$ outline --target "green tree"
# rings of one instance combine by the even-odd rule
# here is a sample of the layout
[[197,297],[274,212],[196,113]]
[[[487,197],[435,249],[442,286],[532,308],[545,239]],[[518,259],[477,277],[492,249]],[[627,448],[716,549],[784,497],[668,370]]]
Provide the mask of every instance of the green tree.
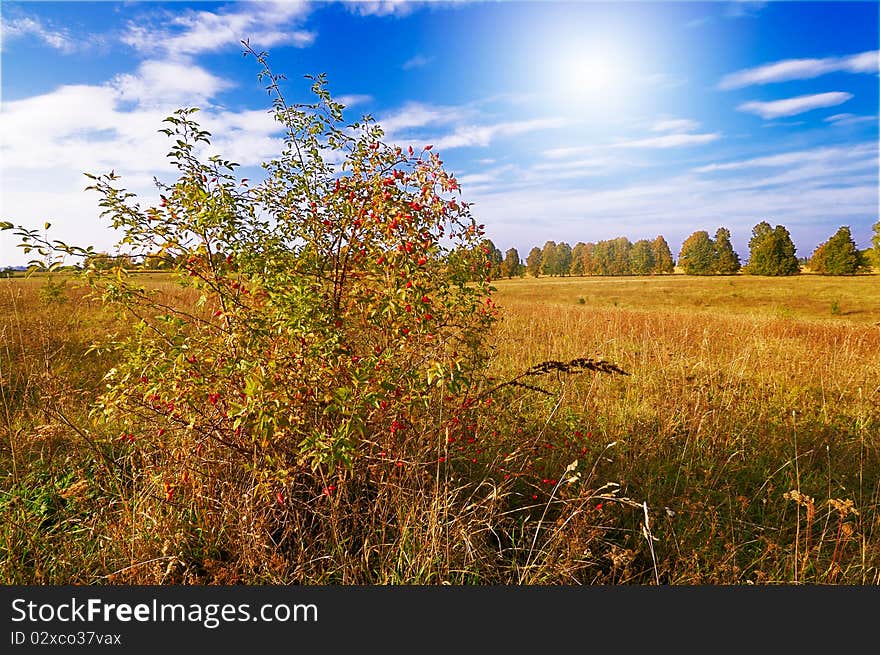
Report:
[[658,235],[652,243],[653,254],[655,263],[652,273],[660,274],[673,273],[675,268],[675,262],[668,244],[662,235]]
[[591,274],[599,276],[612,275],[612,262],[610,245],[610,241],[606,240],[598,240],[593,249],[593,255],[591,264]]
[[873,261],[873,265],[875,269],[880,269],[880,221],[879,221],[873,225],[873,230],[871,254]]
[[715,255],[715,272],[724,275],[737,273],[741,268],[741,263],[738,255],[733,248],[730,239],[730,231],[721,226],[716,232],[714,243]]
[[587,242],[584,247],[581,256],[583,270],[583,274],[590,276],[595,275],[595,264],[594,259],[596,244],[592,242]]
[[488,259],[488,270],[489,276],[493,279],[499,279],[502,275],[503,254],[495,245],[491,239],[485,239],[481,245],[484,253]]
[[679,264],[687,275],[709,275],[715,272],[715,245],[705,230],[695,232],[684,241],[679,256]]
[[565,242],[560,242],[556,248],[556,274],[560,276],[565,276],[570,275],[570,271],[572,263],[573,254],[571,246]]
[[796,255],[796,249],[788,231],[783,225],[777,225],[774,229],[765,221],[761,221],[752,229],[752,237],[749,242],[750,254],[748,265],[744,268],[744,272],[754,275],[775,276],[797,275],[801,270]]
[[829,240],[819,245],[815,250],[810,260],[810,269],[815,272],[827,275],[853,275],[868,269],[868,263],[862,253],[857,247],[852,237],[849,226],[842,226]]
[[546,241],[541,253],[542,255],[542,271],[545,275],[552,276],[557,275],[558,268],[557,255],[557,245],[555,241]]
[[585,274],[584,265],[584,253],[586,249],[586,244],[582,242],[578,242],[572,250],[572,258],[570,270],[570,274],[576,276],[582,276]]
[[634,242],[630,255],[631,257],[630,267],[633,274],[638,275],[649,275],[654,271],[655,265],[654,251],[651,242],[645,239]]
[[117,258],[105,252],[93,252],[86,255],[83,259],[83,264],[85,268],[100,271],[107,271],[117,266]]
[[[115,359],[94,414],[104,420],[116,446],[120,432],[145,453],[132,461],[149,462],[146,494],[171,500],[190,494],[220,508],[226,485],[200,483],[225,475],[254,482],[244,490],[277,508],[297,492],[305,500],[340,475],[368,480],[368,461],[377,447],[390,451],[449,430],[429,407],[440,396],[461,407],[484,379],[488,353],[486,334],[497,316],[487,279],[473,280],[472,266],[491,266],[488,255],[478,247],[485,235],[460,197],[459,185],[430,147],[406,150],[382,141],[383,131],[368,116],[352,124],[343,122],[342,105],[332,100],[322,75],[312,79],[313,103],[287,104],[262,54],[248,49],[264,67],[261,77],[276,97],[274,116],[285,136],[280,156],[264,164],[266,180],[248,189],[237,175],[237,165],[218,156],[199,157],[210,145],[210,134],[194,122],[195,109],[180,109],[163,121],[178,179],[171,184],[158,182],[160,203],[148,207],[119,185],[117,174],[89,175],[104,215],[124,236],[120,242],[137,258],[161,248],[178,262],[172,278],[180,293],[152,294],[124,270],[87,276],[108,304],[127,320],[137,318],[129,335],[107,345]],[[24,245],[44,257],[59,250],[70,256],[87,256],[91,250],[48,241],[37,230],[18,229]],[[417,426],[419,438],[404,440],[401,434]]]
[[533,247],[528,254],[526,261],[526,268],[529,274],[536,278],[540,276],[542,269],[542,250],[537,247]]
[[511,248],[506,251],[504,259],[502,263],[502,276],[505,276],[509,279],[520,274],[520,258],[516,248]]
[[610,274],[620,276],[633,274],[630,267],[632,243],[625,237],[619,237],[610,241],[609,246]]
[[807,264],[811,272],[821,274],[827,274],[826,253],[827,242],[822,242],[814,250]]
[[174,262],[171,257],[159,252],[147,254],[144,258],[143,267],[149,270],[168,270],[174,267]]

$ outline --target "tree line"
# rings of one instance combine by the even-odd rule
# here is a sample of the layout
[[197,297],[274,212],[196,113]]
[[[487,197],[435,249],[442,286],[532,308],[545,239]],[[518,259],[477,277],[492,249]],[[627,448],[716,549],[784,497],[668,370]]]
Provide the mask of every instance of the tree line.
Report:
[[676,262],[665,238],[660,234],[653,240],[642,239],[632,243],[625,237],[586,243],[580,241],[572,248],[568,243],[549,240],[542,247],[534,246],[523,261],[515,247],[503,253],[487,238],[482,244],[491,264],[490,275],[494,278],[557,276],[611,276],[668,274],[674,272],[676,265],[687,275],[730,275],[740,273],[765,276],[784,276],[800,274],[802,262],[814,273],[829,275],[852,275],[869,271],[872,264],[880,269],[880,220],[873,227],[872,247],[864,251],[859,250],[848,226],[842,226],[826,241],[817,246],[810,258],[799,260],[796,255],[796,248],[786,227],[762,221],[753,226],[747,263],[743,264],[732,245],[730,230],[720,226],[713,237],[705,230],[694,231],[683,243]]
[[[719,227],[712,238],[706,230],[695,231],[683,242],[676,262],[665,238],[661,234],[652,240],[642,239],[632,243],[625,237],[586,243],[579,241],[573,248],[566,242],[547,241],[542,248],[532,247],[524,261],[515,247],[502,253],[490,239],[485,239],[479,247],[489,258],[489,274],[492,279],[532,276],[615,276],[671,274],[677,265],[687,275],[729,275],[739,273],[767,276],[799,275],[803,264],[813,273],[828,275],[853,275],[869,271],[872,265],[880,270],[880,220],[873,225],[872,246],[859,251],[848,226],[842,226],[826,241],[818,245],[809,258],[797,258],[795,246],[787,229],[781,225],[772,226],[764,220],[753,226],[749,247],[750,254],[747,264],[743,264],[730,242],[731,234],[727,228]],[[136,260],[128,255],[111,255],[105,252],[96,252],[85,258],[83,265],[100,271],[120,266],[127,269],[170,270],[180,266],[181,262],[167,253],[153,253]],[[213,253],[211,259],[220,262],[227,256],[223,253]],[[13,276],[13,268],[0,270],[0,277]]]

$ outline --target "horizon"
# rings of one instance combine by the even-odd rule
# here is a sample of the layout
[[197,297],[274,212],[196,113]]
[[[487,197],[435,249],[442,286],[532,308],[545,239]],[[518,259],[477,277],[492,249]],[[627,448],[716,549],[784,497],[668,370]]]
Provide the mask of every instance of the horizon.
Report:
[[[35,229],[51,221],[50,237],[108,252],[120,237],[99,216],[98,195],[85,191],[85,174],[115,171],[144,204],[159,200],[152,178],[173,182],[161,120],[180,106],[200,106],[199,122],[213,134],[213,151],[242,164],[238,175],[257,181],[263,176],[259,164],[281,152],[280,132],[253,59],[242,57],[241,39],[268,53],[273,72],[285,74],[284,91],[294,102],[308,99],[308,76],[326,72],[329,91],[345,105],[348,122],[370,113],[385,130],[384,141],[418,148],[430,144],[460,181],[464,198],[498,250],[516,248],[521,258],[547,241],[575,244],[624,237],[633,242],[663,235],[677,260],[682,242],[695,231],[729,228],[735,250],[745,262],[752,227],[762,221],[787,227],[802,259],[846,225],[860,250],[870,247],[872,225],[879,219],[878,118],[880,68],[878,2],[512,2],[253,2],[195,2],[4,2],[1,83],[2,220]],[[24,265],[29,259],[5,232],[0,240],[0,268]]]

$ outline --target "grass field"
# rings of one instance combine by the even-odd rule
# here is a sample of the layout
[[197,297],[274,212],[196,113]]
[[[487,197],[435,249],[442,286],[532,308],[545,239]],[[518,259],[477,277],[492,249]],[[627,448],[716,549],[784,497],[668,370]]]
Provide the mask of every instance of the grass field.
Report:
[[278,538],[244,498],[235,507],[166,504],[148,475],[152,460],[123,450],[86,414],[112,361],[87,350],[97,336],[127,329],[69,284],[53,291],[41,278],[0,280],[0,369],[2,413],[0,573],[3,583],[208,583],[215,582],[392,583],[763,584],[786,583],[880,584],[880,276],[840,278],[675,277],[648,278],[548,278],[498,281],[496,297],[503,314],[493,339],[492,375],[502,382],[543,361],[590,357],[615,363],[630,375],[552,372],[528,380],[545,391],[511,388],[480,419],[471,440],[444,447],[449,466],[426,467],[412,478],[381,475],[352,489],[371,489],[369,505],[354,493],[331,507],[295,515],[296,538]]

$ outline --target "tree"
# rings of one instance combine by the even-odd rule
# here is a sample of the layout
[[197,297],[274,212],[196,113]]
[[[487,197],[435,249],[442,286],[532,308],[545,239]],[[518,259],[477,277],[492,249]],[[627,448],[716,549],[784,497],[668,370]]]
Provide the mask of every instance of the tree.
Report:
[[582,242],[578,242],[572,250],[572,258],[570,270],[570,275],[582,276],[585,274],[584,263],[584,255],[587,245]]
[[520,258],[516,248],[511,248],[506,251],[501,268],[501,274],[509,279],[516,275],[520,275]]
[[796,275],[801,271],[796,255],[796,249],[788,231],[783,225],[777,225],[774,229],[765,221],[761,221],[752,229],[752,237],[749,242],[750,255],[748,264],[743,271],[753,275],[778,276]]
[[630,267],[633,274],[638,275],[649,275],[654,271],[655,263],[654,252],[650,241],[643,239],[635,242],[630,253],[631,257]]
[[583,273],[585,275],[591,276],[595,274],[595,264],[594,259],[596,244],[588,241],[585,245],[581,254]]
[[675,263],[673,259],[671,251],[665,239],[662,235],[658,235],[652,243],[653,254],[655,263],[653,272],[658,274],[673,273],[675,268]]
[[687,275],[709,275],[715,272],[715,245],[705,230],[695,232],[688,237],[683,244],[679,256],[679,264]]
[[557,258],[557,246],[555,241],[547,241],[542,250],[542,272],[546,275],[553,276],[557,274],[558,267]]
[[807,263],[807,265],[812,272],[822,274],[827,274],[827,257],[826,252],[827,242],[822,242],[815,249]]
[[530,251],[526,261],[526,268],[529,274],[536,278],[540,276],[542,268],[542,250],[537,247],[533,247]]
[[599,276],[612,275],[612,254],[609,246],[610,242],[606,240],[599,240],[592,249],[592,254],[591,265],[589,270],[590,274]]
[[502,268],[503,256],[501,252],[490,239],[485,239],[481,245],[484,253],[488,259],[489,266],[487,267],[489,275],[492,279],[496,279],[502,277]]
[[117,258],[105,252],[94,252],[86,255],[83,260],[83,264],[86,269],[92,269],[98,271],[103,271],[113,269],[117,264]]
[[174,265],[174,263],[170,257],[157,252],[148,254],[144,257],[143,268],[150,270],[164,270],[171,269]]
[[619,237],[610,241],[609,245],[610,265],[611,275],[631,275],[630,260],[630,254],[632,247],[632,243],[625,237]]
[[810,269],[815,272],[827,275],[853,275],[867,269],[868,263],[854,242],[849,226],[842,226],[829,240],[819,245],[815,250],[810,260]]
[[730,239],[730,232],[726,228],[720,227],[716,232],[714,243],[715,253],[715,272],[724,275],[737,273],[741,267],[739,256],[733,249]]
[[[193,120],[196,109],[181,109],[165,119],[163,131],[171,144],[168,156],[179,172],[173,184],[157,182],[160,203],[148,207],[120,186],[116,173],[89,176],[104,217],[125,235],[120,242],[139,258],[160,248],[176,262],[172,281],[181,293],[146,294],[139,281],[122,270],[106,273],[88,271],[88,279],[124,320],[136,319],[130,334],[109,344],[107,355],[115,358],[94,413],[105,421],[116,445],[120,433],[145,453],[135,461],[151,463],[149,495],[176,500],[189,493],[221,508],[225,485],[202,484],[222,477],[254,481],[248,492],[276,506],[290,504],[290,495],[314,496],[339,474],[368,479],[367,463],[376,448],[397,449],[400,458],[415,462],[419,456],[401,446],[450,430],[429,407],[440,396],[461,407],[484,381],[489,352],[486,336],[497,315],[488,278],[473,280],[473,264],[485,271],[493,264],[480,246],[485,234],[461,199],[459,185],[430,146],[416,150],[383,143],[381,128],[368,117],[352,124],[343,122],[342,105],[332,100],[322,75],[312,78],[313,103],[288,105],[262,55],[248,49],[264,67],[260,80],[268,80],[279,128],[285,132],[281,154],[265,164],[266,180],[248,188],[237,175],[237,164],[218,156],[200,157],[210,146],[210,135]],[[46,258],[54,252],[82,258],[92,250],[49,241],[37,231],[18,228],[24,245]],[[417,426],[419,438],[404,440],[400,434]]]
[[563,276],[569,275],[573,257],[570,245],[565,242],[560,242],[556,248],[556,275]]
[[873,225],[873,230],[871,254],[873,259],[873,264],[874,268],[880,270],[880,221],[879,221]]

